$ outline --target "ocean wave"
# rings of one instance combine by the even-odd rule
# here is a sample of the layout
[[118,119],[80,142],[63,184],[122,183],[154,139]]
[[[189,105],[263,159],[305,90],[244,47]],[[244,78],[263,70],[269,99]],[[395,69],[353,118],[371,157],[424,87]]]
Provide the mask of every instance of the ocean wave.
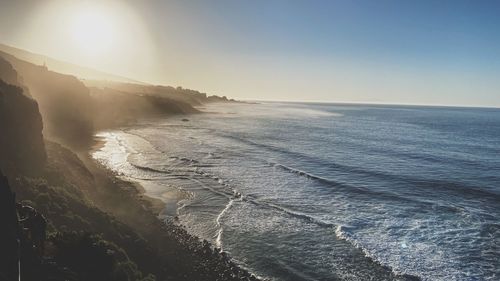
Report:
[[[208,184],[202,181],[192,177],[183,177],[182,179],[193,181],[198,185],[213,193],[224,197],[228,199],[226,206],[220,211],[215,219],[216,225],[218,228],[214,237],[215,245],[223,252],[223,243],[222,236],[224,232],[223,225],[221,220],[225,214],[233,205],[235,201],[246,202],[263,208],[272,209],[297,219],[308,222],[324,228],[328,228],[334,230],[337,238],[348,242],[355,247],[360,249],[364,254],[375,262],[380,263],[378,260],[365,249],[354,239],[350,235],[347,227],[324,221],[313,216],[284,207],[274,203],[269,202],[250,196],[241,195],[239,198],[234,195],[239,193],[234,189],[230,188],[226,185],[220,184],[221,179],[217,176],[198,171],[197,175],[214,180],[214,184]],[[160,170],[149,167],[134,165],[137,168],[149,171],[161,173],[167,173],[167,171]],[[186,207],[203,209],[210,207],[207,205],[200,205],[184,204],[178,208],[181,209]],[[307,173],[303,171],[296,171],[300,175],[316,180],[321,178]],[[402,273],[394,272],[400,274]]]
[[233,205],[234,201],[233,199],[230,199],[225,208],[220,212],[215,221],[219,229],[216,235],[216,237],[215,241],[216,245],[220,250],[221,252],[223,251],[222,242],[223,227],[221,224],[221,219],[224,215],[231,207]]
[[129,164],[135,168],[139,169],[140,170],[151,172],[157,173],[168,174],[171,172],[164,170],[162,170],[146,166],[144,166],[132,163],[129,162]]
[[252,203],[256,205],[262,206],[280,211],[290,216],[310,222],[322,227],[332,228],[336,226],[335,224],[323,221],[314,217],[300,212],[294,211],[284,207],[269,202],[265,202],[257,200],[242,200]]
[[[446,192],[451,195],[457,194],[464,198],[485,200],[500,204],[500,194],[492,191],[482,189],[478,187],[473,187],[452,181],[440,180],[429,180],[413,179],[401,176],[395,176],[395,177],[405,181],[409,185],[415,186],[419,191],[440,192]],[[348,185],[343,183],[337,182],[297,169],[278,163],[268,161],[268,164],[273,167],[277,167],[287,171],[309,179],[317,181],[325,185],[333,188],[346,190],[349,192],[376,196],[380,199],[384,199],[395,200],[401,202],[409,202],[433,208],[435,207],[436,203],[407,196],[399,195],[393,192],[370,189],[358,186]]]
[[373,190],[363,187],[345,184],[345,183],[336,182],[304,171],[290,167],[280,163],[268,162],[270,166],[279,168],[291,173],[298,175],[305,178],[317,181],[329,187],[335,188],[338,190],[343,190],[349,193],[355,193],[364,195],[369,196],[378,196],[379,199],[386,199],[395,200],[403,202],[410,202],[425,205],[430,203],[412,198],[407,197],[398,195],[392,192],[386,191],[379,191]]
[[[396,174],[371,170],[353,166],[336,163],[330,160],[324,161],[306,154],[267,144],[260,143],[235,135],[221,134],[220,136],[231,139],[256,147],[281,153],[298,159],[302,159],[312,163],[316,163],[320,166],[327,166],[340,172],[370,176],[377,180],[384,180],[394,185],[398,184],[415,186],[417,189],[434,191],[447,192],[450,194],[459,193],[459,195],[481,199],[487,198],[500,204],[500,191],[491,190],[482,186],[476,186],[469,184],[465,184],[453,181],[440,179],[433,179],[429,180],[421,177],[415,176]],[[274,163],[264,159],[261,159],[272,165],[279,165],[293,173],[323,182],[331,186],[334,185],[341,188],[341,185],[324,178],[278,163]],[[371,190],[363,189],[351,186],[349,188],[360,190],[364,192],[374,192]],[[410,156],[422,160],[428,156],[417,156],[414,154]],[[402,200],[412,200],[405,197],[398,197]],[[393,194],[385,194],[390,197],[398,195]],[[479,165],[485,166],[480,163]]]
[[[362,251],[365,256],[371,260],[376,263],[384,266],[388,268],[392,271],[394,275],[399,277],[398,281],[399,280],[416,281],[422,280],[422,277],[415,274],[409,274],[403,271],[396,269],[396,267],[391,266],[382,262],[377,256],[373,254],[359,243],[353,236],[351,232],[352,232],[352,227],[341,225],[337,225],[335,229],[335,234],[338,239],[343,240],[349,243],[354,247],[355,247]],[[405,247],[404,243],[402,246]]]

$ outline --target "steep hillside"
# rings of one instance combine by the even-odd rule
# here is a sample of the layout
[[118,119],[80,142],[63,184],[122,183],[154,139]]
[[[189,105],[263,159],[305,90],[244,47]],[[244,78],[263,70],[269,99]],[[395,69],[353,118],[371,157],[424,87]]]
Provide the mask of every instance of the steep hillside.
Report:
[[87,86],[102,89],[111,89],[126,93],[132,93],[136,94],[160,97],[189,104],[193,106],[196,106],[211,102],[234,102],[234,100],[228,100],[226,96],[220,97],[215,95],[209,96],[205,93],[200,92],[195,90],[187,89],[180,87],[176,87],[156,85],[147,85],[127,83],[107,81],[83,81]]
[[22,78],[23,83],[29,90],[32,97],[38,102],[44,123],[44,135],[49,138],[58,141],[75,148],[84,147],[91,143],[93,132],[93,104],[87,88],[84,84],[74,77],[57,73],[49,70],[45,67],[32,64],[18,59],[8,54],[0,52],[0,56],[9,62]]
[[38,102],[44,125],[44,134],[46,138],[59,142],[73,149],[84,150],[91,144],[96,129],[103,129],[122,125],[142,117],[148,117],[160,115],[185,114],[200,112],[193,107],[210,102],[228,102],[226,97],[208,96],[204,93],[179,87],[175,88],[166,86],[153,86],[127,83],[95,81],[85,81],[86,85],[76,77],[62,74],[50,70],[45,66],[36,65],[19,59],[14,56],[0,51],[0,54],[18,73],[5,78],[15,84],[24,87],[25,93],[29,93]]
[[[133,232],[96,209],[91,207],[77,196],[82,194],[72,194],[72,190],[57,190],[62,187],[48,186],[45,180],[22,177],[14,181],[13,188],[18,196],[18,203],[7,179],[0,171],[0,223],[2,227],[0,234],[0,280],[47,281],[61,280],[74,281],[111,281],[132,280],[155,281],[154,275],[145,276],[137,269],[137,265],[129,258],[124,250],[108,240],[104,240],[101,235],[88,232],[94,230],[93,225],[99,225],[100,221],[104,221],[103,225],[108,225],[117,232],[126,237],[132,236],[138,247],[143,247],[141,240]],[[39,249],[41,244],[37,243],[36,225],[33,214],[39,214],[45,221],[45,216],[49,217],[49,225],[48,236],[44,242],[44,250]],[[82,214],[80,209],[87,212],[86,219],[95,219],[92,225],[86,224],[78,214]],[[84,227],[86,231],[77,231]],[[53,213],[55,206],[58,212]],[[114,239],[119,242],[123,240]]]
[[[164,225],[148,205],[149,201],[142,199],[133,185],[117,178],[109,172],[91,164],[90,170],[74,153],[55,143],[47,142],[48,162],[44,174],[39,177],[20,176],[11,183],[12,190],[16,192],[18,200],[35,208],[48,218],[49,243],[59,247],[58,251],[49,251],[46,258],[55,259],[62,264],[67,263],[82,274],[83,278],[73,279],[86,281],[105,280],[140,280],[151,273],[159,280],[184,280],[188,281],[221,280],[256,280],[207,243],[202,243],[195,237],[189,235],[185,229],[170,223]],[[107,244],[111,249],[110,263],[106,266],[95,264],[92,257],[85,257],[85,253],[99,254],[89,241],[92,237],[99,241],[98,245]],[[108,274],[117,270],[127,275],[129,279],[107,278]],[[93,272],[94,268],[102,268],[98,276]],[[26,281],[39,281],[44,279],[30,278]],[[150,276],[145,280],[156,280]],[[96,255],[102,259],[102,255]]]
[[18,86],[20,85],[20,78],[18,74],[14,69],[10,63],[1,57],[0,58],[0,79],[7,83],[11,85]]
[[[17,74],[8,63],[0,58],[0,165],[0,169],[9,174],[20,172],[30,174],[36,173],[43,165],[46,159],[42,130],[42,119],[39,112],[37,102],[31,98],[23,94],[23,89],[18,86]],[[4,82],[6,81],[15,85]]]
[[164,115],[198,113],[199,111],[195,109],[192,105],[186,102],[158,96],[131,92],[125,92],[108,88],[101,89],[99,88],[90,88],[92,98],[94,102],[95,115],[94,117],[95,125],[97,129],[109,128],[115,126],[123,125],[132,122],[141,117],[150,117]]
[[[231,260],[208,243],[188,234],[185,229],[173,223],[164,223],[158,219],[158,202],[144,197],[136,185],[122,180],[90,159],[88,151],[96,128],[106,128],[132,121],[136,118],[170,114],[198,113],[194,106],[210,101],[206,95],[195,91],[165,87],[147,87],[140,91],[137,85],[125,91],[109,88],[88,88],[73,76],[63,75],[18,59],[5,53],[0,53],[0,191],[2,202],[0,216],[4,236],[0,237],[0,262],[0,281],[7,274],[16,275],[17,256],[13,253],[20,253],[22,281],[74,280],[89,281],[148,280],[257,280],[252,275],[235,265]],[[17,211],[44,216],[44,228],[25,215],[16,227],[13,211],[14,198],[10,188],[17,194]],[[2,172],[9,180],[10,189],[5,178],[1,177]],[[17,246],[15,237],[22,242]]]

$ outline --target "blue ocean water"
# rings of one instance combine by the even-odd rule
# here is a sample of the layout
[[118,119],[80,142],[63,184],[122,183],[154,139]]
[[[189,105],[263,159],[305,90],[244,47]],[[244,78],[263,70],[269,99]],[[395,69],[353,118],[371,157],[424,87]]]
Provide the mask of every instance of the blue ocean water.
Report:
[[149,194],[166,201],[165,217],[175,216],[190,232],[214,243],[240,264],[260,276],[274,280],[403,280],[415,275],[424,280],[500,280],[500,110],[472,108],[284,103],[210,105],[203,109],[206,113],[189,116],[188,123],[179,117],[142,120],[136,125],[99,134],[108,142],[94,157],[125,177],[140,182]]

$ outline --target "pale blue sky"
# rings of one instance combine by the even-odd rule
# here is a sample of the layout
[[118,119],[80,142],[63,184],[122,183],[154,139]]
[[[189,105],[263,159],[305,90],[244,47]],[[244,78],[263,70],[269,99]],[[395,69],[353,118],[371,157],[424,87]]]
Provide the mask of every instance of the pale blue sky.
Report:
[[[221,0],[215,1],[199,0],[177,1],[122,1],[140,20],[154,49],[154,58],[147,63],[138,63],[134,70],[133,62],[141,59],[137,54],[129,61],[130,68],[91,61],[76,61],[74,54],[59,58],[150,82],[177,85],[237,98],[279,100],[304,100],[325,101],[500,106],[500,1],[351,1],[261,0],[253,1]],[[21,1],[2,1],[0,35],[1,41],[57,57],[57,52],[51,50],[50,44],[37,44],[12,35],[16,28],[25,28],[26,15],[35,14],[43,1]],[[99,6],[97,1],[91,5]]]

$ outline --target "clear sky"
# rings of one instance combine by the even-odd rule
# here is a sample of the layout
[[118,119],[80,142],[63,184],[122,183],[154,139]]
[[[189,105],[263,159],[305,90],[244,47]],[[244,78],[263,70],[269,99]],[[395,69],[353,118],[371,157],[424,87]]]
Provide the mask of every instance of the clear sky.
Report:
[[[0,42],[82,65],[152,83],[186,87],[242,99],[290,100],[491,106],[500,106],[500,1],[432,1],[368,0],[364,1],[306,0],[238,0],[100,1],[29,0],[7,1],[0,0]],[[87,21],[93,30],[85,30]]]

